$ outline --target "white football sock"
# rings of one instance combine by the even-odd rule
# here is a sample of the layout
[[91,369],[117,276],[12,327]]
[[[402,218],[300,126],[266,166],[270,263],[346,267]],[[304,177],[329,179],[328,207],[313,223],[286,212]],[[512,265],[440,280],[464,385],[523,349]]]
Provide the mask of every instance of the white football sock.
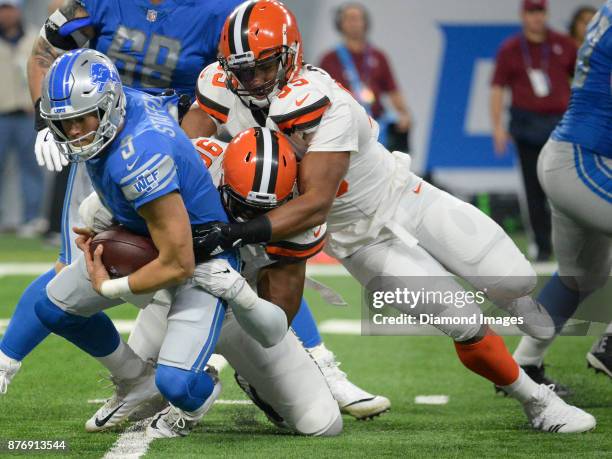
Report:
[[104,357],[96,357],[97,360],[109,370],[112,376],[121,379],[132,379],[141,375],[144,371],[145,363],[121,338],[120,343],[116,350],[109,355]]
[[152,303],[142,310],[138,314],[134,328],[130,334],[127,344],[142,359],[146,361],[151,360],[156,362],[167,330],[167,315],[169,311],[169,306]]
[[528,336],[523,336],[520,341],[519,344],[513,354],[513,357],[518,364],[522,366],[529,365],[541,366],[543,362],[546,352],[554,340],[555,338],[547,340],[538,340]]
[[502,389],[510,396],[522,403],[524,403],[529,400],[539,387],[539,385],[535,382],[521,369],[519,369],[519,376],[515,382],[509,385],[502,386]]

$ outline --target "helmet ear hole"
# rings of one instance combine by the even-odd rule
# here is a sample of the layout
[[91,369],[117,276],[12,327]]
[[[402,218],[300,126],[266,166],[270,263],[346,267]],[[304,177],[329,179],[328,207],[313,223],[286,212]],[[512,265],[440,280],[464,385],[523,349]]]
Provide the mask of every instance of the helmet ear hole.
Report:
[[245,158],[245,163],[248,163],[250,160],[252,154],[253,153],[249,151],[247,154],[247,156]]
[[287,161],[285,156],[283,154],[283,163],[286,168],[287,165]]

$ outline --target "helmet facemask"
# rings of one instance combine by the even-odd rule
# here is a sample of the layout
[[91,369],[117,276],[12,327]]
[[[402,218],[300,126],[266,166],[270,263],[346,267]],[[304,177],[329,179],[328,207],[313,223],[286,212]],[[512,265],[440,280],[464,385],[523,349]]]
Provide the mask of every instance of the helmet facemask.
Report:
[[[98,106],[87,112],[76,114],[72,113],[69,117],[63,116],[47,117],[47,122],[52,133],[53,133],[55,142],[61,153],[65,155],[70,162],[79,162],[86,161],[95,157],[112,141],[118,132],[122,124],[125,113],[125,99],[122,93],[117,98],[113,92],[108,91],[99,102]],[[98,126],[96,130],[91,131],[76,139],[70,139],[65,132],[61,122],[71,119],[89,114],[94,114],[98,119]],[[92,141],[85,145],[81,145],[82,141],[91,137],[93,137]]]
[[[287,83],[294,70],[296,51],[291,47],[284,45],[279,48],[268,50],[261,53],[259,58],[255,59],[252,52],[248,52],[241,55],[231,55],[227,59],[221,56],[219,60],[227,76],[227,87],[240,98],[243,103],[249,108],[255,107],[264,108],[269,106],[273,98],[279,94],[281,90]],[[258,74],[273,75],[259,84],[255,85]]]
[[292,199],[293,194],[288,195],[287,197],[280,201],[276,199],[276,195],[270,194],[263,194],[251,191],[248,198],[245,198],[231,188],[227,183],[219,187],[223,205],[229,217],[236,222],[246,222],[266,213],[269,211],[278,207]]

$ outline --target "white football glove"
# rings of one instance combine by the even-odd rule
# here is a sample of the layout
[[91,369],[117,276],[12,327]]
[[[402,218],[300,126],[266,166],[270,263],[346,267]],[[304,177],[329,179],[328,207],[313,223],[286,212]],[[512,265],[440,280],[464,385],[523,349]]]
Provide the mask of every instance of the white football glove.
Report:
[[96,192],[92,192],[88,197],[83,200],[78,210],[80,218],[86,227],[90,228],[93,232],[97,234],[106,230],[114,224],[113,217],[111,213],[102,203]]
[[219,258],[213,259],[197,265],[194,274],[194,280],[202,288],[218,298],[228,301],[233,300],[246,284],[246,280],[235,270],[231,266],[227,260]]
[[69,162],[65,155],[61,154],[55,142],[52,134],[48,128],[45,128],[38,132],[36,140],[35,149],[36,158],[39,166],[46,166],[48,170],[52,172],[55,171],[60,172],[64,166],[68,166]]

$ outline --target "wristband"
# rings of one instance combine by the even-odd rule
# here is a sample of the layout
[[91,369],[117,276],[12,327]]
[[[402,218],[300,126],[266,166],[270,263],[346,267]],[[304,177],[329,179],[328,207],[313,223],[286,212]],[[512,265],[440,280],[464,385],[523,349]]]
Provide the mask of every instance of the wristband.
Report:
[[40,110],[41,98],[39,98],[35,101],[34,106],[35,113],[34,120],[34,126],[36,131],[38,132],[48,127],[46,121],[42,118]]
[[271,223],[267,215],[263,215],[244,223],[234,223],[227,226],[227,234],[232,242],[236,241],[240,241],[240,245],[254,244],[257,243],[269,242],[272,235],[272,228]]
[[105,297],[112,299],[116,299],[126,295],[132,294],[129,284],[128,280],[128,276],[125,276],[117,279],[107,280],[103,281],[100,287],[100,293]]

